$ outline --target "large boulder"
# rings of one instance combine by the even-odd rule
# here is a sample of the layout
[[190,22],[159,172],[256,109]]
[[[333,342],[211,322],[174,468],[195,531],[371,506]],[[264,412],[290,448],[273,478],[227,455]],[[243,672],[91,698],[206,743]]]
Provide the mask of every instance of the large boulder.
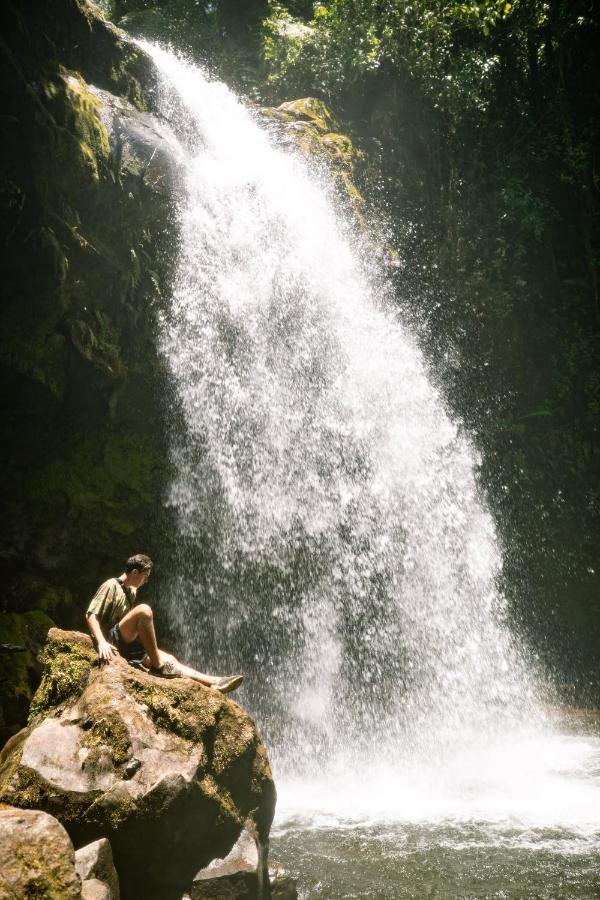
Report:
[[57,816],[78,848],[103,836],[110,840],[124,898],[175,898],[190,885],[195,874],[213,858],[226,856],[249,820],[260,843],[266,843],[274,811],[275,791],[266,751],[248,714],[233,701],[188,679],[163,680],[132,668],[121,658],[101,668],[89,637],[82,634],[51,629],[45,653],[46,671],[32,705],[31,725],[9,741],[0,758],[0,801],[19,807],[40,809]]
[[66,831],[56,819],[44,812],[15,809],[0,809],[0,898],[43,898],[47,900],[81,900],[81,882],[75,868],[75,854],[73,845]]

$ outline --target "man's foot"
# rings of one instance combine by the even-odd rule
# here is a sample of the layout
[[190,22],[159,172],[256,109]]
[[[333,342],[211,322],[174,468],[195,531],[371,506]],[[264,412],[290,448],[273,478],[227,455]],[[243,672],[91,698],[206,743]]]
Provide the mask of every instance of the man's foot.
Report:
[[226,676],[221,678],[210,686],[224,694],[233,691],[241,685],[244,679],[244,675],[235,675],[231,676]]
[[160,667],[152,668],[149,670],[152,675],[165,678],[172,678],[181,677],[182,673],[176,664],[171,660],[167,659]]

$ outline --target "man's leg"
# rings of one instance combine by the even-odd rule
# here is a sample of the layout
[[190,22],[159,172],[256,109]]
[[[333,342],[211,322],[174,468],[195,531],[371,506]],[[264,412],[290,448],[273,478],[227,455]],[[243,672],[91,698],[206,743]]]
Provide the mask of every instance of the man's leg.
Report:
[[173,656],[163,651],[158,651],[163,662],[168,660],[172,662],[176,668],[177,673],[185,677],[188,677],[205,685],[210,686],[216,684],[221,680],[219,676],[214,676],[200,672],[182,663]]
[[132,643],[137,637],[146,652],[149,665],[154,668],[159,668],[162,664],[161,653],[158,648],[154,626],[152,608],[146,604],[140,604],[128,612],[119,623],[119,631],[125,643]]
[[123,640],[128,644],[138,638],[147,654],[142,663],[154,669],[158,669],[167,661],[172,662],[178,674],[192,679],[208,687],[219,684],[223,678],[200,672],[180,662],[174,656],[158,649],[154,626],[152,609],[146,604],[141,604],[132,609],[119,623],[119,631]]

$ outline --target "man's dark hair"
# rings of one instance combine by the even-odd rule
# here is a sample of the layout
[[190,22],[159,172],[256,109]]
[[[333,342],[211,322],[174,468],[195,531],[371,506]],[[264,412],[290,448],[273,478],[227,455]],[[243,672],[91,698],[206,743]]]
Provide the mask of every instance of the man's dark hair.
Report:
[[142,572],[152,568],[153,562],[149,556],[142,554],[136,554],[129,558],[126,563],[125,569],[128,574],[135,570]]

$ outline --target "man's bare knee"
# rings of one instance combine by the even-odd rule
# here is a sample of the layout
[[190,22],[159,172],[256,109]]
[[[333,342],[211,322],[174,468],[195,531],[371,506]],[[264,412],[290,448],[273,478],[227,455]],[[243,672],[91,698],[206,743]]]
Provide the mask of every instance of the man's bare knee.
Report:
[[139,618],[149,621],[153,618],[153,613],[151,607],[147,604],[141,604],[136,607],[136,611]]

